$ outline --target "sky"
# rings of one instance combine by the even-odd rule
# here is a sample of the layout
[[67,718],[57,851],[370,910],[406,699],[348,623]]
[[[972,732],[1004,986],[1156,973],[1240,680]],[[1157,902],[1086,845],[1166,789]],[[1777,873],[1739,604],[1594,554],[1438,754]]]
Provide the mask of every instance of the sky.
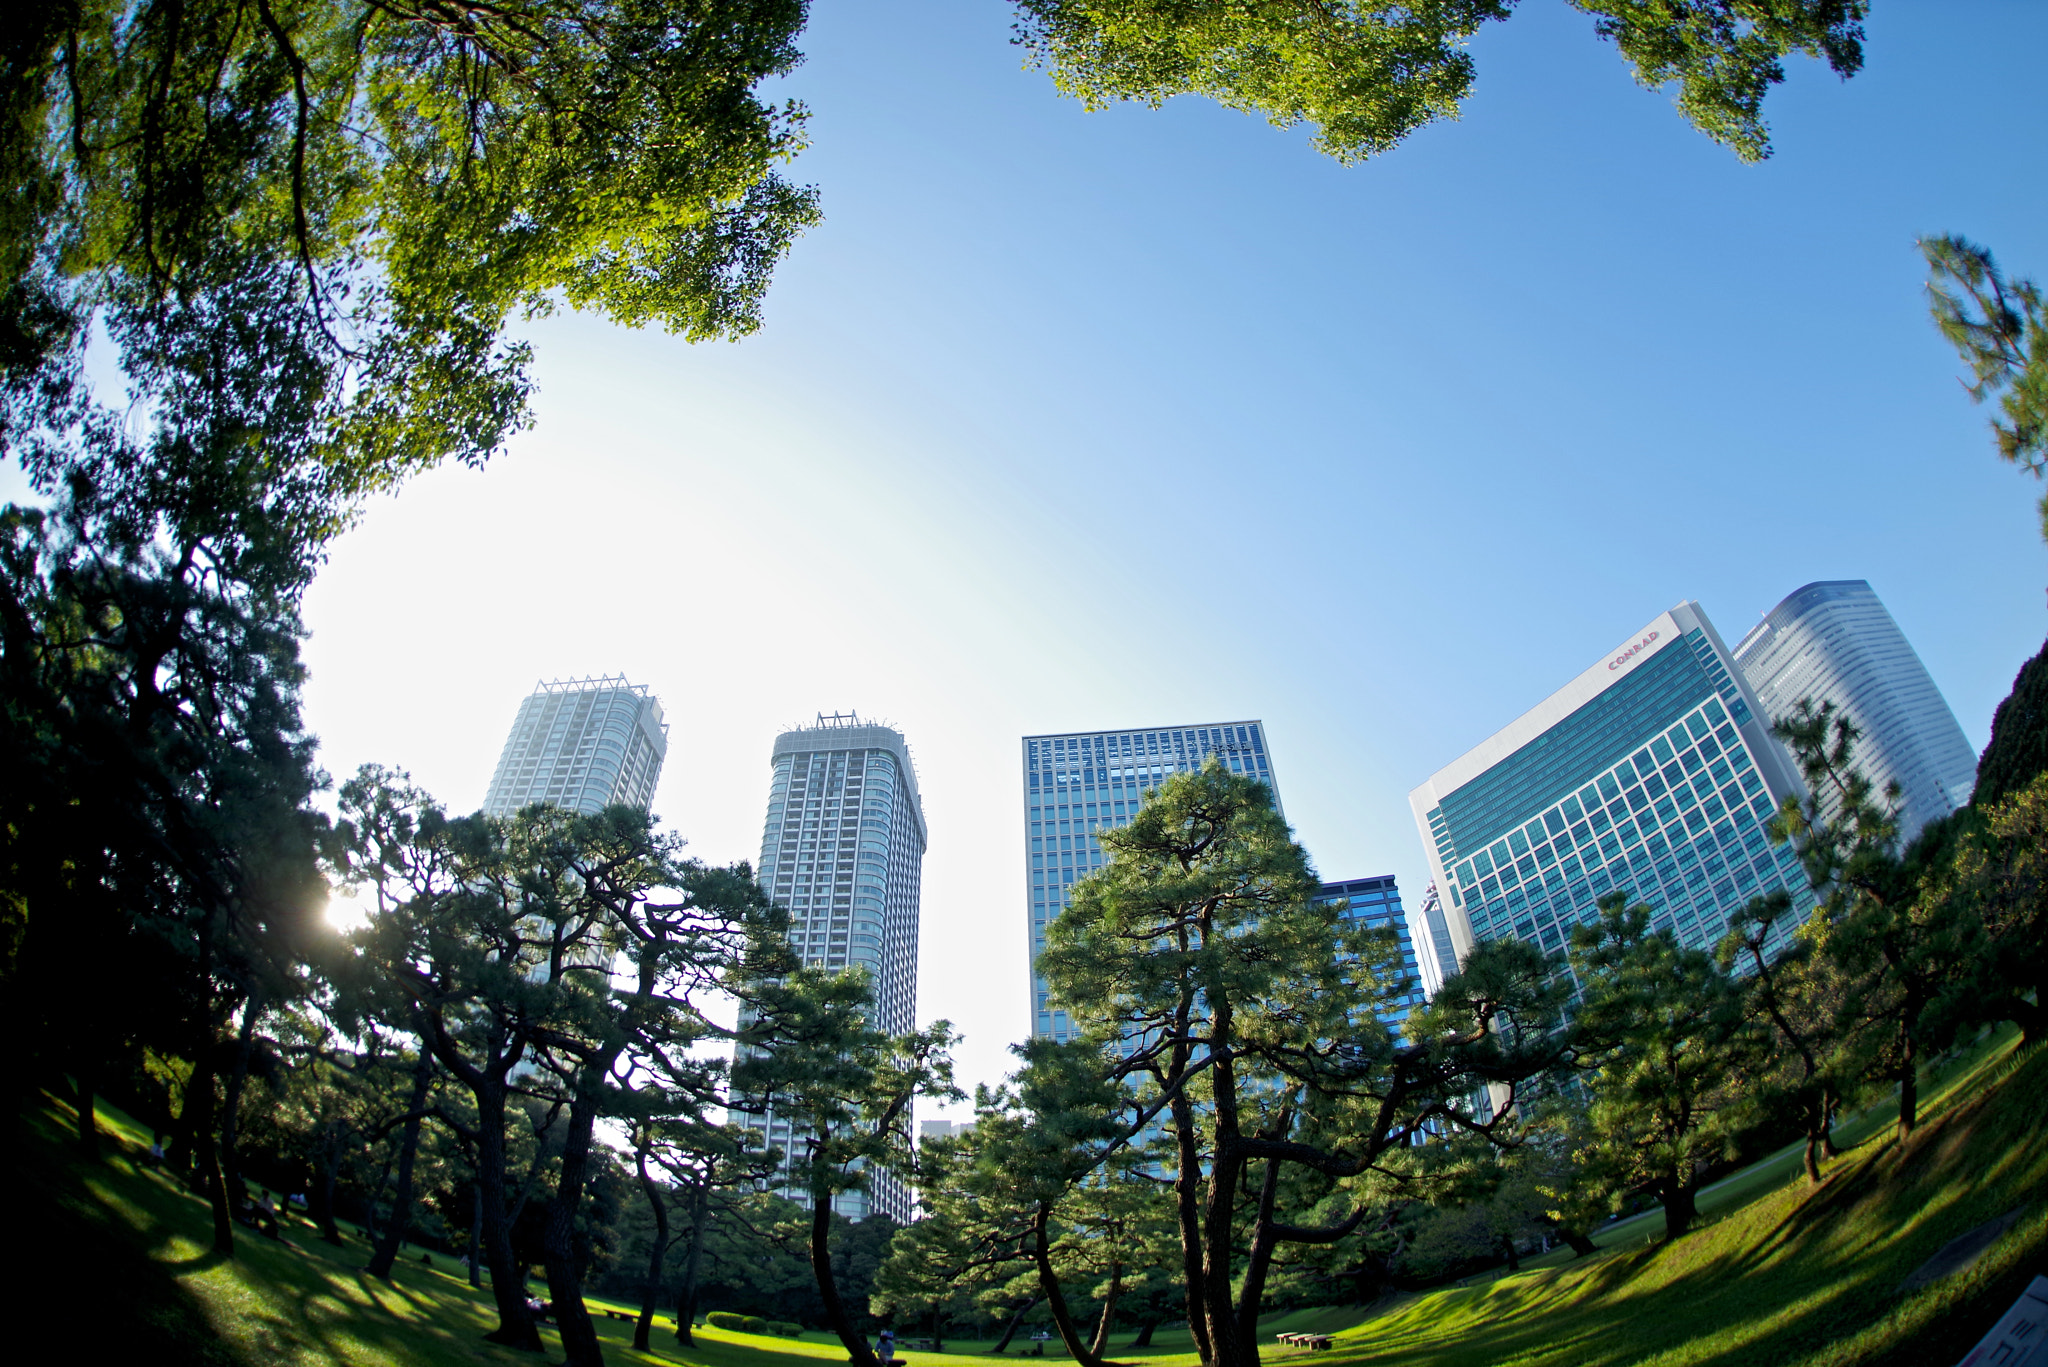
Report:
[[337,780],[367,761],[404,767],[455,811],[478,806],[519,702],[538,680],[620,672],[659,695],[672,730],[654,811],[711,862],[758,858],[774,736],[834,710],[888,721],[909,738],[928,815],[918,1012],[962,1029],[961,1081],[997,1081],[1028,1024],[1021,735],[1077,729],[1264,720],[1288,817],[1326,878],[1395,874],[1412,905],[1427,880],[1405,794],[1679,601],[1697,599],[1731,645],[1764,610],[1812,579],[1868,578],[1918,651],[1974,744],[2048,626],[2034,485],[2001,462],[1926,314],[1916,236],[1954,230],[1990,245],[2014,273],[2048,277],[2048,83],[2038,80],[2048,7],[2019,0],[1884,0],[1869,25],[1866,71],[1847,82],[1802,59],[1766,104],[1777,153],[1749,166],[1693,130],[1560,0],[1536,0],[1474,41],[1479,83],[1463,115],[1362,166],[1339,167],[1290,131],[1192,99],[1090,114],[1023,65],[1002,0],[816,0],[802,67],[773,91],[809,106],[812,143],[788,174],[821,190],[824,218],[782,264],[755,337],[695,346],[570,313],[522,326],[536,348],[537,422],[484,470],[442,469],[377,502],[341,541],[307,601],[308,721]]

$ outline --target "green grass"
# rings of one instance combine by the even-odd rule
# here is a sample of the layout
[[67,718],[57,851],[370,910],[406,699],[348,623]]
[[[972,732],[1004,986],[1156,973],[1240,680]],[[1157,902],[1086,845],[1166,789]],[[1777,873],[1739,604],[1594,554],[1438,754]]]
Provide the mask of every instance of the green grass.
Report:
[[[2048,1093],[2048,1049],[2017,1055],[2009,1037],[1996,1037],[1931,1081],[1921,1134],[1903,1151],[1892,1140],[1894,1113],[1877,1107],[1843,1128],[1850,1150],[1815,1189],[1805,1183],[1796,1147],[1770,1156],[1702,1194],[1703,1226],[1668,1249],[1649,1242],[1662,1225],[1655,1211],[1599,1231],[1600,1255],[1577,1261],[1560,1249],[1512,1273],[1383,1303],[1372,1310],[1325,1308],[1270,1316],[1260,1325],[1267,1358],[1312,1357],[1320,1367],[1400,1362],[1418,1367],[1606,1367],[1677,1364],[1755,1365],[1940,1364],[1958,1359],[2048,1259],[2048,1139],[2038,1133]],[[363,1241],[334,1250],[300,1222],[281,1245],[240,1230],[235,1261],[213,1258],[205,1203],[135,1161],[149,1137],[116,1113],[101,1111],[108,1156],[85,1165],[69,1149],[70,1113],[56,1106],[31,1118],[23,1155],[32,1177],[12,1233],[26,1277],[13,1288],[36,1313],[71,1327],[78,1342],[150,1362],[317,1367],[535,1362],[533,1357],[482,1342],[495,1321],[488,1295],[471,1289],[445,1257],[432,1269],[401,1260],[392,1284],[362,1275]],[[676,1345],[667,1319],[658,1320],[653,1353],[630,1350],[631,1324],[598,1319],[610,1361],[720,1367],[792,1367],[792,1359],[844,1362],[844,1347],[814,1331],[797,1340],[703,1328],[689,1351]],[[1972,1269],[1908,1296],[1897,1285],[1949,1239],[2018,1207],[2022,1218]],[[1194,1363],[1185,1328],[1162,1328],[1146,1351],[1113,1342],[1116,1357],[1162,1367]],[[1337,1344],[1326,1354],[1276,1347],[1270,1335],[1288,1331],[1333,1333]],[[990,1342],[948,1341],[949,1353],[902,1353],[909,1367],[986,1353]],[[1043,1356],[1066,1359],[1055,1340]]]

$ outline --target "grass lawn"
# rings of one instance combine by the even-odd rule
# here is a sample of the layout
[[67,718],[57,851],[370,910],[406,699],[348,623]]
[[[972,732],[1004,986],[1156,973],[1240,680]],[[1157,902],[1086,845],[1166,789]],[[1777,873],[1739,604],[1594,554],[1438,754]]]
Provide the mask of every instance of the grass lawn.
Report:
[[[1580,1261],[1559,1249],[1515,1272],[1361,1308],[1294,1311],[1262,1322],[1267,1358],[1313,1357],[1319,1367],[1401,1362],[1419,1367],[1618,1367],[1622,1364],[1916,1364],[1955,1362],[2048,1260],[2048,1139],[2040,1122],[2048,1096],[2048,1049],[2016,1054],[2010,1036],[1995,1037],[1931,1081],[1922,1130],[1909,1151],[1892,1144],[1893,1112],[1876,1108],[1843,1128],[1853,1148],[1815,1189],[1805,1184],[1796,1147],[1768,1157],[1703,1194],[1701,1227],[1669,1250],[1650,1244],[1662,1221],[1655,1211],[1600,1230],[1602,1253]],[[279,1244],[242,1230],[232,1264],[210,1255],[210,1218],[203,1201],[135,1162],[149,1138],[119,1114],[101,1110],[107,1155],[97,1166],[79,1163],[70,1146],[70,1112],[60,1106],[31,1116],[23,1141],[28,1191],[14,1212],[18,1305],[65,1329],[74,1356],[165,1363],[331,1365],[534,1363],[534,1357],[481,1342],[495,1320],[488,1295],[471,1289],[450,1260],[400,1262],[392,1284],[362,1275],[363,1240],[331,1249],[302,1222]],[[632,1352],[629,1323],[598,1319],[609,1360],[725,1367],[800,1367],[793,1360],[846,1360],[836,1338],[813,1331],[796,1340],[703,1328],[688,1351],[658,1319],[653,1353]],[[2017,1209],[2019,1221],[1969,1270],[1907,1295],[1898,1284],[1951,1238]],[[1174,1367],[1195,1362],[1185,1329],[1162,1328],[1146,1351],[1112,1344],[1118,1358]],[[988,1351],[990,1343],[954,1341],[946,1354],[903,1353],[907,1367],[931,1367]],[[1329,1353],[1275,1347],[1270,1335],[1296,1329],[1336,1335]],[[1066,1359],[1055,1340],[1043,1356]]]

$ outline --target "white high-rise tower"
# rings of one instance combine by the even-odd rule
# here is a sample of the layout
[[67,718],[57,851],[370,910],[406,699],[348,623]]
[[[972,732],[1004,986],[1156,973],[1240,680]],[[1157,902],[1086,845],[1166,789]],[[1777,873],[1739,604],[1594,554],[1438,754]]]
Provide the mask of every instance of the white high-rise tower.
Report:
[[[895,1035],[915,1025],[921,871],[927,835],[914,767],[903,735],[890,727],[835,712],[777,737],[759,868],[760,882],[790,915],[790,941],[805,964],[837,969],[865,966],[875,986],[876,1025]],[[851,1193],[838,1200],[840,1212],[858,1220],[874,1209],[906,1223],[912,1214],[911,1192],[890,1174],[876,1174],[870,1193]],[[788,1149],[791,1137],[786,1118],[753,1116],[745,1121],[766,1128],[769,1141]]]
[[1867,581],[1814,582],[1794,591],[1743,637],[1733,652],[1768,721],[1790,714],[1801,699],[1834,703],[1861,731],[1854,760],[1880,791],[1895,780],[1900,786],[1899,831],[1908,842],[1927,824],[1968,804],[1974,788],[1977,755],[1921,660]]
[[589,815],[615,803],[649,808],[669,743],[661,706],[644,685],[631,685],[623,675],[541,682],[521,705],[494,772],[482,810],[490,816],[508,817],[529,805],[544,802]]

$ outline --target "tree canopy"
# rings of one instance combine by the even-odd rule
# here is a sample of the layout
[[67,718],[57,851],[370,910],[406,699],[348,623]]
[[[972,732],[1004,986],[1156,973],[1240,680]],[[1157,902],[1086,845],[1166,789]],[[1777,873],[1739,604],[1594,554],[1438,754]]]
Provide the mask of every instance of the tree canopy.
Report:
[[[1093,108],[1124,100],[1157,106],[1175,95],[1195,93],[1237,110],[1262,114],[1279,127],[1313,124],[1318,149],[1346,164],[1387,151],[1427,123],[1457,117],[1477,74],[1467,44],[1486,23],[1509,19],[1518,0],[1426,0],[1422,3],[1348,0],[1018,0],[1017,38],[1063,91]],[[1621,52],[1640,83],[1650,88],[1677,87],[1676,105],[1689,122],[1748,162],[1768,157],[1771,146],[1761,107],[1770,88],[1784,78],[1783,60],[1794,54],[1820,58],[1844,78],[1861,68],[1863,0],[1571,0]]]

